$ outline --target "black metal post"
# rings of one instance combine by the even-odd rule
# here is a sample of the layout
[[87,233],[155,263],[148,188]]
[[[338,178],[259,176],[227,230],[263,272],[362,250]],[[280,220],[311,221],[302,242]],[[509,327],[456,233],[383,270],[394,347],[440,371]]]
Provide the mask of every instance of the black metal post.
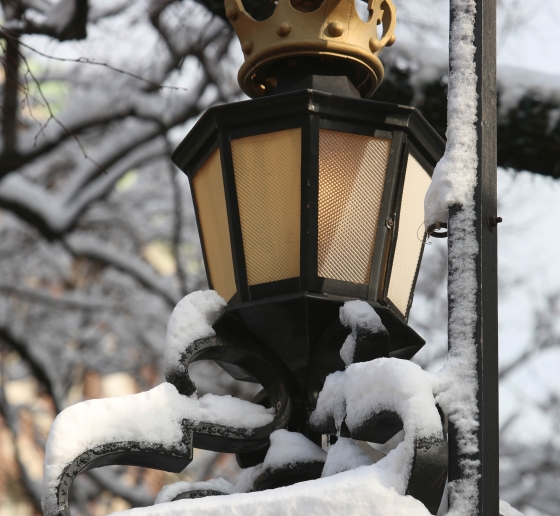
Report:
[[[472,459],[479,459],[478,502],[478,516],[497,516],[499,511],[499,443],[498,362],[498,302],[497,279],[497,230],[496,226],[497,194],[497,158],[496,129],[497,125],[496,70],[496,0],[475,0],[476,6],[475,33],[475,58],[478,100],[476,130],[478,163],[475,193],[475,228],[478,251],[475,257],[477,287],[476,300],[476,320],[475,341],[477,350],[478,393],[477,398],[479,423],[478,436],[479,454]],[[450,455],[449,480],[459,480],[462,474],[453,429],[450,429]],[[457,213],[457,209],[451,209],[449,222],[450,232],[449,246],[453,246],[453,219]],[[453,347],[451,339],[449,345]]]
[[476,48],[475,61],[478,80],[477,88],[478,98],[477,121],[477,151],[478,155],[477,184],[475,191],[476,233],[479,249],[476,265],[478,285],[476,338],[478,357],[478,401],[480,424],[478,435],[480,453],[479,515],[496,515],[499,511],[499,411],[498,388],[498,305],[496,212],[497,208],[497,106],[496,83],[496,0],[477,0],[477,10],[475,26],[475,42]]

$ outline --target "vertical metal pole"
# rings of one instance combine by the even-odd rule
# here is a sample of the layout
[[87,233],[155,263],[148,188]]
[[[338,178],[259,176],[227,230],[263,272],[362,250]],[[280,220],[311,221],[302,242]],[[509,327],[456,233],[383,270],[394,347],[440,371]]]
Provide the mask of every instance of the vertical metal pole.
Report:
[[478,432],[480,463],[479,496],[479,515],[497,515],[499,511],[499,413],[498,390],[498,294],[497,271],[497,229],[495,221],[497,206],[497,106],[496,83],[496,0],[477,0],[477,10],[475,26],[476,63],[478,101],[477,120],[477,152],[478,156],[477,185],[475,191],[476,233],[479,249],[476,264],[478,282],[476,340],[478,356],[478,401],[480,426]]
[[[478,487],[479,491],[478,516],[497,516],[499,512],[499,468],[498,338],[497,259],[497,229],[494,223],[497,207],[496,109],[496,0],[476,0],[475,44],[476,48],[475,61],[476,66],[478,102],[476,129],[478,162],[475,201],[476,220],[475,227],[478,252],[475,258],[477,283],[475,339],[477,350],[479,428],[478,433],[479,452],[476,458],[480,461]],[[458,480],[462,476],[453,429],[450,433],[450,459],[449,480]],[[451,236],[454,215],[457,209],[451,209],[449,223]]]

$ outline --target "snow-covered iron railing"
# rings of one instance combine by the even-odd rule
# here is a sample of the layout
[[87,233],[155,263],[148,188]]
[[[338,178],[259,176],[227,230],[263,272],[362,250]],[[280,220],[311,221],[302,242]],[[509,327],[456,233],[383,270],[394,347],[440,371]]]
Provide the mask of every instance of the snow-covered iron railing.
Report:
[[[156,503],[268,490],[309,480],[320,483],[306,488],[321,492],[328,477],[363,466],[371,467],[361,471],[360,481],[378,483],[381,490],[389,488],[398,499],[410,495],[423,503],[432,514],[436,513],[442,497],[447,473],[447,445],[443,417],[435,403],[430,378],[417,366],[403,359],[381,358],[359,362],[378,353],[380,347],[387,356],[389,335],[372,307],[361,301],[350,301],[341,310],[341,320],[351,330],[340,352],[347,366],[346,370],[329,375],[319,395],[317,407],[310,415],[310,429],[321,434],[328,434],[331,445],[327,453],[301,433],[284,430],[293,428],[301,414],[301,402],[284,363],[245,334],[233,340],[219,335],[212,326],[225,304],[214,291],[191,293],[178,304],[169,321],[166,348],[169,381],[145,393],[102,400],[92,400],[69,407],[58,416],[49,435],[45,460],[43,507],[45,516],[69,516],[70,487],[77,475],[90,469],[113,464],[142,466],[177,472],[191,463],[193,447],[238,454],[239,463],[246,468],[236,487],[222,480],[191,484],[183,483],[166,487]],[[259,381],[267,391],[269,408],[226,396],[206,395],[197,399],[195,386],[188,374],[188,365],[197,360],[210,358],[242,369]],[[404,427],[404,440],[387,456],[364,453],[356,441],[385,442]],[[233,507],[245,499],[231,497],[225,503]],[[428,514],[420,503],[413,514]],[[171,363],[171,357],[181,356],[179,365]],[[298,489],[291,493],[298,504]]]

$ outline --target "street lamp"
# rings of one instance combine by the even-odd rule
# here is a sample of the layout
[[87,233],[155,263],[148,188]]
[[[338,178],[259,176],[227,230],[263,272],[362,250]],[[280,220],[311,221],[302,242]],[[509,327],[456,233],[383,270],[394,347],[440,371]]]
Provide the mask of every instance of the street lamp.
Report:
[[[445,142],[414,108],[362,99],[372,94],[384,74],[377,55],[383,46],[394,43],[395,9],[389,0],[372,0],[368,5],[368,22],[359,19],[354,0],[318,1],[280,0],[256,21],[240,1],[226,0],[226,13],[239,37],[246,58],[237,78],[243,91],[256,99],[209,108],[173,154],[172,159],[189,177],[209,285],[227,301],[227,307],[215,327],[219,336],[231,336],[231,321],[253,335],[255,339],[279,356],[293,374],[307,409],[312,408],[327,373],[345,368],[338,352],[348,332],[339,322],[339,308],[349,299],[363,299],[376,310],[389,334],[372,337],[363,360],[386,356],[410,359],[425,341],[406,324],[426,235],[424,227],[424,199],[434,167],[443,154]],[[252,380],[250,372],[224,362],[218,362],[237,379]]]
[[[264,464],[272,432],[281,429],[298,432],[319,446],[325,433],[332,444],[339,437],[384,444],[404,426],[394,407],[368,414],[359,426],[311,417],[327,376],[351,364],[388,356],[409,360],[425,343],[407,322],[426,234],[424,227],[424,199],[435,165],[444,153],[445,142],[414,108],[367,100],[383,78],[383,67],[377,56],[383,47],[394,43],[395,9],[391,0],[369,0],[365,22],[356,13],[355,0],[280,0],[274,3],[226,0],[225,13],[239,36],[245,60],[238,77],[241,88],[252,100],[209,108],[171,157],[189,178],[209,284],[228,304],[205,336],[197,337],[179,352],[165,374],[169,384],[160,387],[180,405],[191,407],[180,419],[177,442],[161,442],[161,435],[151,435],[146,440],[132,439],[125,425],[96,447],[85,449],[46,483],[47,515],[68,515],[68,492],[74,478],[82,471],[108,464],[139,465],[180,472],[192,459],[192,447],[235,453],[242,468]],[[213,359],[235,379],[260,383],[264,389],[253,402],[275,410],[266,412],[269,423],[249,428],[235,426],[225,415],[207,420],[189,415],[197,404],[196,387],[187,373],[190,362]],[[447,475],[448,449],[443,429],[429,439],[413,438],[413,455],[405,493],[421,500],[433,515],[438,511]],[[296,462],[260,474],[251,490],[270,489],[320,477],[324,468],[322,461]],[[350,321],[354,346],[343,361],[341,349],[350,332],[341,322],[341,308],[351,299],[367,302],[381,322]],[[206,490],[187,490],[177,498],[190,498],[222,493]]]

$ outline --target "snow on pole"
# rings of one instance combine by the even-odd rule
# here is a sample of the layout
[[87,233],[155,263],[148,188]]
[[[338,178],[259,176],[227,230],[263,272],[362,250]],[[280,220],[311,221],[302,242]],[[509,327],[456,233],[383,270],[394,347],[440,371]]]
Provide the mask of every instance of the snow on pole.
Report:
[[[449,309],[449,354],[447,362],[439,373],[433,376],[434,394],[453,426],[457,457],[451,461],[460,471],[450,471],[449,498],[450,505],[449,516],[466,516],[495,513],[493,507],[497,492],[494,474],[484,478],[485,486],[480,483],[481,472],[497,467],[495,453],[486,454],[486,467],[481,462],[483,451],[478,437],[483,415],[488,415],[488,408],[497,403],[497,389],[493,390],[497,375],[496,348],[497,305],[495,239],[487,219],[495,210],[495,181],[491,180],[495,172],[495,2],[491,0],[450,0],[451,10],[447,145],[445,154],[436,167],[425,201],[425,222],[427,226],[449,221],[449,279],[448,283]],[[485,424],[490,445],[495,444],[492,416]],[[479,365],[486,363],[483,375],[479,377]],[[486,352],[478,357],[478,349],[482,350],[483,338]],[[487,318],[483,330],[483,314]],[[484,292],[481,285],[486,280]],[[484,404],[483,414],[479,413]]]
[[474,190],[476,183],[478,159],[476,126],[478,97],[477,92],[477,80],[475,64],[475,54],[474,33],[476,0],[451,0],[452,23],[450,29],[450,38],[449,53],[450,69],[448,87],[448,115],[446,136],[447,141],[445,154],[435,168],[431,184],[425,198],[425,223],[427,227],[436,222],[447,222],[449,207],[456,205],[462,206],[465,212],[471,211],[470,217],[461,227],[467,231],[474,228]]
[[449,207],[460,206],[453,218],[453,228],[449,236],[449,273],[448,294],[451,302],[448,328],[450,347],[448,359],[441,372],[435,377],[434,388],[436,399],[455,427],[461,479],[451,481],[449,487],[449,516],[470,516],[476,514],[478,509],[478,493],[479,463],[476,457],[479,450],[477,432],[479,426],[477,396],[478,391],[477,350],[475,341],[477,280],[475,259],[479,249],[475,231],[475,203],[474,199],[478,163],[476,122],[478,102],[474,36],[476,0],[451,0],[450,53],[450,68],[448,98],[448,120],[446,152],[434,171],[434,179],[427,193],[425,203],[425,218],[428,225],[437,222],[447,222]]

